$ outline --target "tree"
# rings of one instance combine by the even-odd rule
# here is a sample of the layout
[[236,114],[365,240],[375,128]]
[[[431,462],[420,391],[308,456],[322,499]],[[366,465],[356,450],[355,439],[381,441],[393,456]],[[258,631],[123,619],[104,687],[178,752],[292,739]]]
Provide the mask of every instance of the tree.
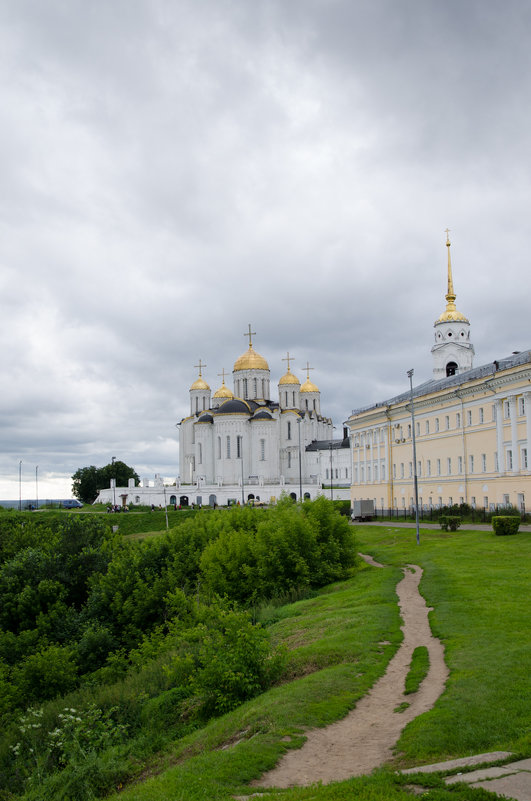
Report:
[[135,470],[121,461],[116,461],[99,468],[92,466],[80,468],[73,474],[72,479],[73,480],[72,489],[74,496],[84,503],[93,503],[101,489],[110,487],[110,480],[115,477],[117,486],[127,486],[129,478],[134,478],[136,486],[139,482],[139,477]]

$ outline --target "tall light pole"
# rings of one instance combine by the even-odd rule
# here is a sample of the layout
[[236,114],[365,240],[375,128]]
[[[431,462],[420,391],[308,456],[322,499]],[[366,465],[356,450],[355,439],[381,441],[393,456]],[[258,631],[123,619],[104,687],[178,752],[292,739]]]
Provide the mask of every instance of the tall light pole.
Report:
[[415,421],[414,412],[413,389],[412,377],[413,377],[414,372],[413,368],[406,372],[410,380],[410,400],[411,408],[412,430],[413,454],[413,463],[415,503],[416,535],[416,541],[418,546],[420,544],[419,529],[418,495],[418,480],[417,471],[416,448]]
[[330,444],[330,499],[333,500],[333,463],[332,454],[333,456],[332,443],[333,441],[331,439]]
[[242,508],[245,504],[244,487],[244,475],[243,452],[243,436],[240,439],[240,447],[241,469],[241,475],[242,497]]
[[300,501],[302,502],[303,498],[302,497],[302,465],[301,458],[302,460],[301,441],[301,428],[302,418],[299,416],[297,419],[299,438],[298,436],[299,458],[299,485]]
[[38,510],[39,507],[38,502],[38,464],[35,469],[35,473],[36,491],[36,509]]
[[112,458],[112,463],[113,485],[113,508],[117,507],[116,506],[116,477],[115,464],[116,458],[114,455]]
[[22,460],[20,460],[19,463],[19,511],[21,511],[22,507],[22,502],[21,481],[21,472]]

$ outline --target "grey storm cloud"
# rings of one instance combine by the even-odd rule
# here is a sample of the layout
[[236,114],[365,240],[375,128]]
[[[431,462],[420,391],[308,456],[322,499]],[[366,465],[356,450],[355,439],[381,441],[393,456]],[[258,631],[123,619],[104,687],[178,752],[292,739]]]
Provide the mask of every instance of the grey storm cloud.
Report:
[[273,385],[284,372],[287,349],[297,357],[292,367],[302,379],[307,359],[322,393],[322,407],[338,428],[352,409],[407,388],[406,370],[413,366],[419,382],[429,377],[433,322],[444,308],[446,269],[445,227],[450,227],[457,305],[471,320],[477,365],[528,347],[530,172],[529,168],[531,7],[521,0],[452,2],[329,0],[220,0],[128,0],[36,3],[24,0],[0,8],[0,155],[3,191],[0,197],[0,292],[4,377],[0,406],[0,497],[15,497],[18,466],[22,458],[27,482],[36,463],[52,494],[69,495],[70,476],[79,466],[122,458],[143,475],[175,476],[178,470],[178,421],[188,412],[188,393],[199,357],[208,364],[204,375],[214,390],[246,346],[245,329],[252,322],[256,349],[269,360]]

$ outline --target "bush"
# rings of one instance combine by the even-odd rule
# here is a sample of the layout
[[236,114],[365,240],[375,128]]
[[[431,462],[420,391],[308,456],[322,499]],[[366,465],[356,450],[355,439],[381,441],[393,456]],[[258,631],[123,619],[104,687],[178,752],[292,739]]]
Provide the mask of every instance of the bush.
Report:
[[439,518],[440,525],[442,530],[447,531],[456,531],[460,527],[461,523],[461,517],[457,515],[444,515]]
[[520,517],[504,515],[506,516],[493,516],[492,521],[493,529],[496,535],[509,535],[517,533],[520,525],[521,520]]

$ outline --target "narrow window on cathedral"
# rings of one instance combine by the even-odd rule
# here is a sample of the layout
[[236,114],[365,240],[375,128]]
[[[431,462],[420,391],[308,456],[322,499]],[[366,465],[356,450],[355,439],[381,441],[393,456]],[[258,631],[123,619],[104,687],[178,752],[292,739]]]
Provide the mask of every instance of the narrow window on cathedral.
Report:
[[206,408],[206,398],[207,397],[203,396],[203,410],[207,409]]
[[257,384],[258,384],[257,378],[255,378],[253,379],[253,383],[254,397],[257,398],[258,396],[258,388]]
[[246,399],[248,398],[248,380],[249,379],[245,378],[243,380],[243,398]]
[[305,402],[306,410],[309,410],[309,407],[308,400],[307,398]]
[[291,421],[288,421],[287,424],[287,439],[290,440],[291,440]]
[[242,438],[239,434],[237,437],[237,459],[242,458]]
[[260,461],[265,461],[265,439],[260,439]]
[[200,442],[198,445],[198,464],[202,464],[202,445]]
[[217,441],[217,458],[220,459],[222,458],[221,449],[221,437],[218,436]]
[[231,457],[230,436],[226,436],[226,458],[228,459],[232,458]]
[[326,479],[330,478],[329,477],[329,470],[330,469],[326,468]]
[[262,398],[266,399],[265,398],[266,396],[265,389],[265,381],[266,380],[262,379]]
[[313,409],[315,412],[316,408],[316,400],[314,397],[313,402]]
[[199,400],[197,396],[195,399],[195,408],[196,414],[199,410]]
[[292,395],[292,405],[294,409],[295,407],[295,392],[293,392]]
[[288,451],[288,468],[291,468],[291,458],[292,456],[291,451]]

